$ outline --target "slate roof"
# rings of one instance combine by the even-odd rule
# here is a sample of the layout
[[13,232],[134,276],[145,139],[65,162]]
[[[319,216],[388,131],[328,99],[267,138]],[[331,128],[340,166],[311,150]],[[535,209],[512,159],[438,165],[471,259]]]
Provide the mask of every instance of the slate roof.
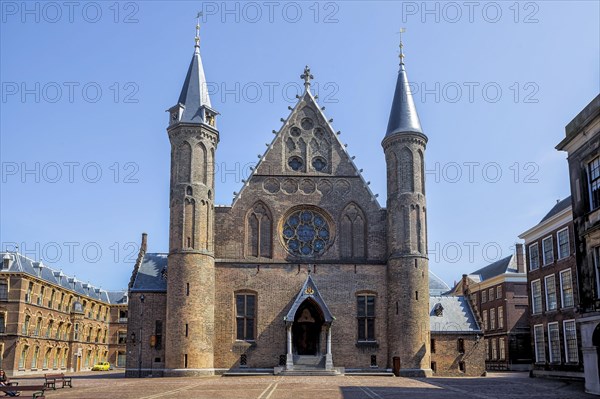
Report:
[[571,201],[571,196],[568,196],[568,197],[560,201],[544,216],[540,222],[541,223],[549,219],[553,216],[568,208],[572,206]]
[[[445,333],[449,334],[462,333],[482,333],[467,299],[462,296],[430,296],[430,327],[432,333]],[[441,305],[443,310],[438,317],[435,311],[435,307]]]
[[309,274],[298,295],[292,306],[287,314],[284,318],[284,321],[289,322],[293,322],[297,311],[300,306],[305,300],[309,299],[317,303],[323,313],[323,316],[325,323],[329,324],[335,319],[321,296],[319,291],[310,274]]
[[386,137],[397,133],[410,132],[423,133],[420,122],[414,102],[404,64],[401,62],[396,85],[394,96],[386,133]]
[[203,106],[212,107],[208,93],[208,89],[205,75],[198,47],[197,47],[190,63],[178,102],[186,107],[185,108],[180,118],[180,122],[193,123],[198,123],[205,122],[203,119],[201,109]]
[[24,273],[41,279],[74,292],[79,295],[112,304],[122,303],[127,303],[127,291],[107,291],[94,286],[88,283],[77,280],[74,276],[65,275],[62,271],[58,271],[31,259],[19,253],[11,252],[0,252],[0,259],[6,255],[10,256],[12,260],[7,269],[2,269],[1,272],[16,273]]
[[477,282],[481,282],[499,275],[503,274],[507,272],[512,272],[516,273],[517,271],[516,257],[513,255],[511,255],[473,272],[469,274],[469,278]]
[[159,292],[166,291],[167,287],[166,273],[167,271],[167,254],[159,253],[146,253],[135,276],[131,291],[144,291]]

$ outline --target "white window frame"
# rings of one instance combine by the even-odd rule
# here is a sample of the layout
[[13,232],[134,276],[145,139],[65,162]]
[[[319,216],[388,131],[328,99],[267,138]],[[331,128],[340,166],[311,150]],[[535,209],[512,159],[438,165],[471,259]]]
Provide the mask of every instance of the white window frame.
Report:
[[593,259],[595,267],[595,271],[596,283],[597,292],[600,292],[600,247],[595,247],[592,249],[593,253]]
[[[566,363],[579,363],[578,347],[577,332],[576,327],[576,323],[574,319],[569,320],[563,320],[563,333],[564,341],[565,355],[565,359]],[[569,352],[569,348],[567,340],[567,323],[572,323],[573,327],[575,344],[575,351],[574,356]]]
[[[548,335],[548,345],[549,359],[550,363],[561,363],[560,354],[560,329],[558,325],[558,322],[550,322],[552,323],[548,323],[547,329]],[[552,342],[553,344],[552,335],[550,329],[555,326],[556,326],[556,331],[558,335],[558,338],[556,342],[558,344],[558,348],[559,358],[554,360],[553,355],[553,347]]]
[[497,313],[498,315],[498,327],[499,329],[503,329],[504,327],[504,316],[503,311],[504,307],[499,305]]
[[496,299],[501,299],[503,294],[503,292],[502,285],[500,285],[496,287]]
[[489,325],[488,310],[483,310],[482,315],[483,313],[483,319],[484,329],[485,331],[489,330]]
[[[539,246],[537,242],[533,243],[534,244],[529,245],[529,270],[532,271],[539,269],[540,265],[540,259]],[[532,260],[532,247],[535,247],[537,254],[537,265],[534,266]]]
[[[564,259],[570,256],[570,243],[569,230],[568,226],[556,232],[557,236],[557,242],[558,258],[556,259],[560,260]],[[567,253],[562,255],[561,251],[561,247],[560,234],[565,231],[566,231],[566,235]]]
[[491,330],[495,330],[496,328],[496,310],[495,308],[491,308],[490,311],[490,328]]
[[[553,240],[553,236],[551,235],[542,239],[542,252],[543,266],[546,266],[554,262],[554,255]],[[549,262],[546,258],[546,251],[545,249],[546,247],[544,243],[549,239],[550,240],[550,244],[552,256],[552,260],[550,261]]]
[[498,348],[499,354],[499,360],[506,360],[506,341],[504,337],[500,337],[502,338],[499,338],[499,350]]
[[[544,335],[544,328],[543,324],[534,325],[534,337],[535,363],[546,363],[546,347]],[[542,341],[539,343],[538,339],[537,330],[541,328],[541,337]],[[540,349],[543,350],[543,353],[540,353]]]
[[[560,285],[561,293],[561,308],[570,308],[574,307],[575,302],[574,300],[573,279],[571,269],[567,269],[559,272]],[[570,278],[571,300],[572,303],[568,306],[565,306],[564,292],[563,275],[564,274],[565,274],[568,273]]]
[[492,338],[490,341],[492,345],[492,360],[498,360],[498,342],[497,344],[498,339],[496,338]]
[[592,211],[598,208],[598,206],[594,207],[593,191],[594,191],[592,186],[598,179],[599,178],[593,179],[592,180],[591,171],[591,165],[595,162],[600,162],[600,157],[595,157],[595,158],[588,162],[587,161],[586,168],[586,173],[588,181],[588,185],[589,205],[589,210]]
[[[546,300],[546,311],[556,311],[558,308],[558,298],[556,290],[556,282],[555,275],[554,273],[544,277],[545,298]],[[551,288],[554,294],[554,308],[550,307],[551,302],[549,296],[550,292],[549,287]],[[549,286],[548,281],[551,277],[553,279],[553,283]]]
[[484,288],[481,292],[481,303],[486,303],[487,301],[487,290],[485,289]]
[[[540,279],[536,279],[531,282],[531,310],[532,314],[537,314],[542,313],[543,307],[542,299],[541,286],[541,281]],[[535,303],[536,303],[535,299],[534,286],[535,282],[539,284],[539,295],[540,301],[539,299],[540,304],[539,309],[536,307]]]

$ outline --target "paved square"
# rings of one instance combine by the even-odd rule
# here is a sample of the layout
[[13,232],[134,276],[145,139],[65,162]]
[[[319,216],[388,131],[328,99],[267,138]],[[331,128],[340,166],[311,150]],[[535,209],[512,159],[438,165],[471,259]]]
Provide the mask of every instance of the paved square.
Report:
[[[222,398],[233,399],[296,399],[300,398],[317,399],[327,399],[452,398],[468,399],[473,398],[515,398],[566,399],[595,398],[583,392],[583,383],[566,381],[528,378],[527,373],[491,373],[488,377],[476,378],[445,378],[415,379],[384,377],[364,377],[354,376],[332,377],[283,377],[277,376],[233,377],[171,378],[146,378],[142,379],[124,378],[120,372],[73,375],[73,389],[67,388],[47,391],[47,398],[81,399],[94,398],[129,399],[154,399],[163,398],[218,399]],[[42,383],[44,379],[34,378],[23,378],[14,380],[22,383]]]

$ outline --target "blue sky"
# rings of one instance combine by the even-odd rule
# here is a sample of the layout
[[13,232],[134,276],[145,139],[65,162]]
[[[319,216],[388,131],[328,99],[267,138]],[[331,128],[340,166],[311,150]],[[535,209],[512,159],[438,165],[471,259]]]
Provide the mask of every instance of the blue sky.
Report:
[[569,195],[566,155],[553,149],[564,135],[564,126],[600,92],[600,9],[596,1],[492,2],[277,2],[74,2],[73,6],[57,3],[1,1],[0,76],[2,87],[0,118],[2,168],[0,241],[3,250],[16,242],[24,254],[106,289],[126,288],[142,232],[148,232],[150,252],[168,251],[169,143],[165,129],[168,121],[164,111],[176,103],[192,52],[196,12],[202,9],[201,50],[206,74],[212,88],[212,104],[220,113],[221,140],[217,152],[216,202],[229,205],[233,194],[273,137],[301,85],[299,77],[305,64],[310,64],[322,104],[355,161],[385,207],[385,166],[381,142],[386,128],[398,66],[398,30],[403,26],[407,71],[415,89],[415,102],[429,142],[426,155],[430,268],[450,284],[464,274],[510,254],[519,234],[536,224],[556,201]]

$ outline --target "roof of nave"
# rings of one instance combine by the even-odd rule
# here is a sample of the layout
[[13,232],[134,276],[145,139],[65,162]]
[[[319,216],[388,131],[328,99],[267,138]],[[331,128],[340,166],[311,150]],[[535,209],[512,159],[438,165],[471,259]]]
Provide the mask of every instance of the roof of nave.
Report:
[[9,265],[6,270],[2,264],[1,272],[16,273],[24,273],[45,281],[73,292],[79,295],[112,304],[123,304],[127,303],[127,293],[125,290],[119,291],[107,291],[82,281],[80,281],[74,276],[65,275],[62,271],[58,271],[45,265],[40,261],[35,261],[17,252],[0,252],[2,259],[6,257],[10,258]]
[[462,296],[430,296],[430,328],[432,333],[446,333],[450,334],[457,333],[481,333],[481,330],[477,323],[473,312],[466,298]]

